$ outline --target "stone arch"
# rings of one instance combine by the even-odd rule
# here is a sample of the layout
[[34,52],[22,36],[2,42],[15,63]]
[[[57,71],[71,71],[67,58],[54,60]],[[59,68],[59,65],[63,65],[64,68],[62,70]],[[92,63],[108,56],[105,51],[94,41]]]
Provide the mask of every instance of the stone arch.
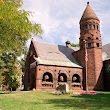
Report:
[[67,82],[67,75],[64,73],[59,73],[58,78],[58,82]]
[[76,71],[72,74],[71,75],[71,79],[75,73],[76,74],[80,77],[80,82],[82,82],[82,74],[81,76],[82,73],[78,71]]
[[69,76],[68,72],[64,70],[60,70],[59,73],[59,74],[64,73],[67,77],[68,79],[69,77]]
[[92,29],[92,24],[89,24],[89,29]]
[[76,73],[72,75],[72,87],[74,88],[81,89],[82,85],[82,80],[80,75]]
[[81,83],[81,78],[79,74],[75,73],[74,75],[73,73],[72,79],[72,83],[75,83],[73,82],[77,83]]
[[45,72],[42,77],[42,81],[49,82],[53,82],[53,77],[51,73],[49,72]]
[[52,70],[48,69],[47,71],[47,69],[43,71],[42,72],[41,78],[42,78],[44,73],[49,72],[47,73],[51,73],[52,77],[54,77],[54,72]]

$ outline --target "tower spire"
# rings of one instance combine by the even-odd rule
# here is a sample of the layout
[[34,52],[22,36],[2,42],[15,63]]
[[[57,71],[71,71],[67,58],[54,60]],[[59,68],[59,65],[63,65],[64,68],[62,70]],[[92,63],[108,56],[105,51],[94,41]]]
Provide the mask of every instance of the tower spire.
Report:
[[87,19],[94,19],[99,20],[99,19],[90,5],[89,1],[88,3],[87,1],[87,5],[85,10],[81,18],[80,22]]
[[82,65],[84,65],[84,88],[89,90],[99,90],[103,89],[102,73],[101,72],[103,64],[102,63],[102,44],[100,30],[100,21],[92,8],[89,3],[88,1],[87,4],[87,5],[83,14],[80,21],[80,55],[82,55],[81,60],[80,60]]

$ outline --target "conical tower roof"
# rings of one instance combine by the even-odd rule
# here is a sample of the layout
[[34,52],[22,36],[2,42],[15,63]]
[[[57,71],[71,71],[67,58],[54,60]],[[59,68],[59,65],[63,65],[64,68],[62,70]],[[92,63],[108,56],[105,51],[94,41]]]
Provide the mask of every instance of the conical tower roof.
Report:
[[80,21],[82,21],[88,19],[95,19],[99,20],[97,16],[92,8],[89,3],[90,2],[87,2],[87,6],[82,16]]

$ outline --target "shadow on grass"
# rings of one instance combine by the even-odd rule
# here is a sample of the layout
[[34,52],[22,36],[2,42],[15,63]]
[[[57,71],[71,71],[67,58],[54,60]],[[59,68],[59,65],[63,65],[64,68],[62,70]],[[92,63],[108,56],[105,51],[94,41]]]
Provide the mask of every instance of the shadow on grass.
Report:
[[67,99],[68,98],[60,99],[51,99],[47,101],[50,103],[51,103],[56,107],[68,109],[74,108],[79,110],[80,109],[96,110],[102,110],[100,109],[105,110],[110,110],[110,94],[99,94],[95,95],[85,95],[77,96],[73,96]]

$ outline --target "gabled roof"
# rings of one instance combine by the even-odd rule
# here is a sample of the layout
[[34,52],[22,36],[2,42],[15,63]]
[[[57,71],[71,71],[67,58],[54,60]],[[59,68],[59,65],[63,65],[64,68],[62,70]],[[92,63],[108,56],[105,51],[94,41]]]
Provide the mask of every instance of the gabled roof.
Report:
[[35,58],[38,64],[51,65],[63,66],[72,67],[82,68],[82,66],[77,62],[72,53],[77,50],[79,49],[77,48],[70,48],[65,46],[52,44],[49,44],[37,42],[34,41],[33,43],[38,56],[39,57]]
[[106,60],[110,59],[110,43],[108,44],[107,44],[102,47],[103,53],[103,55],[104,59],[102,60]]
[[95,19],[99,20],[97,16],[92,8],[89,3],[88,1],[87,6],[82,16],[80,21],[88,19],[92,19],[90,18]]

